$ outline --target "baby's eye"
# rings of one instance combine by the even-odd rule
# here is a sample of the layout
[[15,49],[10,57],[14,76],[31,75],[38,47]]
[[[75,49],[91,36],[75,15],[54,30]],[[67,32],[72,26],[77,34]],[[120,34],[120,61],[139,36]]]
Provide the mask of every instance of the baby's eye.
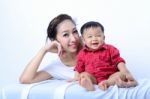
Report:
[[88,36],[88,38],[92,38],[92,36]]

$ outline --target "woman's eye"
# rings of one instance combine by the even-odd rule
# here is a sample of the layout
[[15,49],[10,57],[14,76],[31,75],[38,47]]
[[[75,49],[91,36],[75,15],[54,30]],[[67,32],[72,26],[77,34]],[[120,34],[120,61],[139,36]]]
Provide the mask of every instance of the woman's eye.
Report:
[[63,34],[64,37],[67,37],[69,35],[67,34]]
[[101,35],[96,35],[96,37],[101,37]]
[[76,30],[74,30],[73,33],[78,33],[78,31]]
[[66,37],[68,36],[68,33],[64,33],[63,36]]

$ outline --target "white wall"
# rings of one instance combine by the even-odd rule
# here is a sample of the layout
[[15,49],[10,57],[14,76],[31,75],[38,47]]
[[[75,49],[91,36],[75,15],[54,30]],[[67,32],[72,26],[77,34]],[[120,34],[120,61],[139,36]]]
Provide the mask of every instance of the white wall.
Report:
[[[61,13],[65,13],[69,14],[74,17],[77,22],[79,28],[83,23],[87,21],[94,20],[101,22],[105,28],[106,42],[116,45],[120,50],[121,54],[126,60],[128,67],[135,77],[140,78],[150,78],[149,74],[150,66],[149,60],[150,54],[149,52],[150,48],[150,15],[149,7],[150,1],[148,0],[1,0],[0,3],[0,68],[1,66],[0,73],[0,80],[7,83],[14,82],[18,81],[18,77],[28,62],[45,43],[46,34],[46,30],[49,22],[52,18]],[[42,64],[44,66],[48,62],[46,58]]]

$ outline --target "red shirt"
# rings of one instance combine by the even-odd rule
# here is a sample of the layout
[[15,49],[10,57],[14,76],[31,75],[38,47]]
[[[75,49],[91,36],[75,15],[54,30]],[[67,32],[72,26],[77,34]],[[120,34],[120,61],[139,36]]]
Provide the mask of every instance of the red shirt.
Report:
[[81,49],[77,57],[77,63],[75,69],[76,71],[80,73],[83,72],[87,72],[91,74],[96,78],[97,82],[98,83],[109,78],[110,75],[118,71],[117,67],[118,63],[123,62],[125,63],[125,60],[124,59],[120,57],[120,54],[118,49],[111,45],[105,44],[103,44],[98,50],[94,51],[90,51],[86,46]]

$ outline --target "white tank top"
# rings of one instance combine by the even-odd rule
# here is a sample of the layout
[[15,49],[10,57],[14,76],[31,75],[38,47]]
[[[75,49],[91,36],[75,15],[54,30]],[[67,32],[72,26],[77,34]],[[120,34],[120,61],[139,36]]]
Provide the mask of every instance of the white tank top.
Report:
[[57,54],[56,55],[55,59],[51,61],[49,65],[48,65],[43,69],[42,70],[47,72],[48,73],[52,76],[53,76],[54,79],[58,79],[65,80],[70,79],[74,77],[74,65],[73,67],[69,67],[63,64]]

